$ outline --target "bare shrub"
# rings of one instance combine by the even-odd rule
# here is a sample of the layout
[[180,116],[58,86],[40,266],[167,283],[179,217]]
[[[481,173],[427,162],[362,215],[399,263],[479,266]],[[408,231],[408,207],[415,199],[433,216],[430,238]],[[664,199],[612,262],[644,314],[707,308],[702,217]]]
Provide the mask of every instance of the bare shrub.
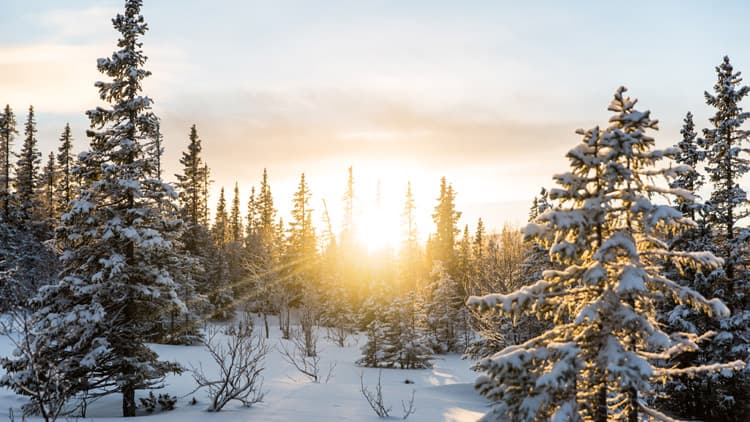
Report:
[[[203,342],[213,359],[219,367],[219,375],[217,379],[209,379],[205,374],[201,365],[197,368],[193,367],[191,371],[198,386],[195,391],[204,387],[208,388],[208,394],[211,401],[208,410],[218,412],[229,402],[235,400],[240,402],[247,407],[262,401],[265,393],[262,391],[263,381],[261,374],[264,369],[264,361],[269,351],[269,347],[262,336],[253,335],[252,322],[246,322],[230,326],[224,331],[212,327],[207,330],[206,338]],[[220,334],[226,337],[222,340]]]
[[[379,371],[377,384],[374,392],[370,391],[364,384],[364,372],[361,372],[360,378],[361,392],[370,406],[379,418],[391,418],[390,412],[392,411],[392,406],[386,406],[383,395],[381,378],[382,376],[382,371]],[[402,419],[406,420],[410,415],[414,413],[416,409],[414,406],[415,390],[412,390],[411,399],[407,402],[402,400],[401,403],[403,411]]]
[[[279,345],[282,358],[297,369],[297,371],[309,378],[312,382],[317,383],[321,382],[320,363],[321,358],[317,350],[317,336],[313,335],[309,338],[304,332],[304,330],[292,330],[290,338],[288,342],[281,341]],[[326,384],[331,378],[336,365],[335,362],[331,362],[324,380]]]

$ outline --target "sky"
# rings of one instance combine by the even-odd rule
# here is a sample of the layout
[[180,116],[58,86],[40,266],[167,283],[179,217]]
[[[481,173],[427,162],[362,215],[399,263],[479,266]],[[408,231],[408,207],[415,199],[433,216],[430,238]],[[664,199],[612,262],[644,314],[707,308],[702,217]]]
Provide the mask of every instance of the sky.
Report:
[[[387,221],[394,239],[408,179],[414,187],[421,236],[432,230],[430,216],[438,195],[440,177],[445,176],[458,193],[457,208],[463,212],[460,224],[474,226],[480,216],[490,228],[524,223],[532,197],[543,187],[552,187],[551,175],[567,170],[565,152],[579,141],[574,129],[606,125],[608,104],[617,86],[623,85],[661,122],[656,144],[664,148],[677,142],[684,112],[693,111],[698,129],[706,126],[709,112],[702,94],[715,83],[715,67],[727,53],[738,70],[750,69],[746,19],[750,8],[745,2],[647,1],[616,2],[418,1],[282,1],[228,0],[204,1],[146,0],[142,11],[150,29],[142,41],[152,75],[144,85],[145,94],[154,99],[154,110],[161,119],[166,148],[164,163],[168,180],[179,170],[178,158],[187,145],[189,127],[196,123],[214,182],[213,201],[221,185],[231,190],[237,181],[245,201],[252,185],[258,183],[264,167],[268,169],[277,207],[285,218],[300,174],[305,171],[319,219],[325,199],[334,227],[339,225],[348,166],[353,166],[361,219]],[[55,149],[64,123],[70,121],[79,151],[87,147],[85,111],[99,104],[94,82],[100,80],[95,59],[111,55],[118,37],[109,20],[122,8],[122,0],[4,0],[0,23],[0,103],[10,103],[22,121],[28,105],[35,105],[42,153]],[[363,211],[374,208],[379,183],[382,209],[376,213]]]

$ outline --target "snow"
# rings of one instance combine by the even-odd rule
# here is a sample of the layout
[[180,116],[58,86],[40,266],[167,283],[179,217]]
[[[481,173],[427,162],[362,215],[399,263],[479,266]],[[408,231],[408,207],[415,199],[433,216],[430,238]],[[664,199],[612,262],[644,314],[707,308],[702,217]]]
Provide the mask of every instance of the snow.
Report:
[[[158,411],[149,415],[139,408],[137,420],[160,422],[191,422],[206,421],[227,422],[251,420],[268,422],[323,421],[380,421],[360,393],[360,374],[364,375],[364,384],[372,390],[377,381],[379,369],[357,367],[354,363],[361,355],[360,348],[367,339],[361,334],[349,339],[346,347],[341,348],[325,340],[325,329],[321,329],[319,346],[322,372],[327,370],[331,362],[337,362],[330,383],[309,383],[292,367],[283,361],[279,352],[280,332],[276,318],[271,318],[271,351],[267,359],[264,374],[264,388],[267,392],[264,402],[249,408],[233,402],[217,413],[206,412],[209,401],[203,390],[191,394],[196,385],[190,373],[167,376],[165,389],[155,390],[153,394],[167,393],[178,396],[177,409],[167,412]],[[474,390],[474,381],[478,374],[469,369],[474,362],[462,359],[456,354],[437,356],[433,368],[416,370],[382,369],[383,394],[387,406],[392,406],[394,418],[401,419],[401,400],[408,401],[414,389],[416,413],[409,417],[408,421],[428,421],[461,422],[478,421],[489,409],[489,403]],[[202,365],[209,376],[217,369],[204,346],[150,345],[162,359],[178,362],[185,367]],[[116,394],[101,399],[89,405],[87,416],[80,421],[108,422],[121,421],[121,396]],[[8,420],[8,409],[13,408],[17,416],[26,399],[6,389],[0,389],[0,420]],[[9,356],[14,347],[9,338],[0,336],[0,356]],[[255,325],[257,334],[262,334],[262,321],[258,320]],[[147,397],[148,391],[138,390],[137,397]],[[199,401],[196,405],[189,404],[193,396]],[[29,422],[42,420],[30,417]],[[415,383],[406,384],[407,379]]]

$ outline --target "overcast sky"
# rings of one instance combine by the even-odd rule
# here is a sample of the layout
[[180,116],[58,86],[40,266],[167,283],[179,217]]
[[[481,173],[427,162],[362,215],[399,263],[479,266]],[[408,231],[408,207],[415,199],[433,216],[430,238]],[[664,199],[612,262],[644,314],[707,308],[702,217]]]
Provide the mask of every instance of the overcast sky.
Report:
[[[473,226],[480,215],[492,227],[524,221],[531,199],[541,186],[550,186],[552,174],[566,170],[565,152],[577,143],[575,128],[606,124],[606,107],[616,87],[624,84],[662,124],[656,140],[661,147],[675,143],[684,112],[693,110],[698,127],[704,127],[709,111],[703,103],[703,91],[711,88],[715,78],[714,68],[727,53],[738,70],[750,69],[746,2],[612,2],[422,1],[275,1],[220,0],[208,1],[146,0],[142,11],[151,29],[143,41],[153,75],[145,85],[145,93],[153,98],[166,140],[165,165],[170,176],[177,171],[179,153],[186,147],[189,125],[196,123],[217,188],[238,182],[244,197],[267,166],[279,209],[286,211],[300,172],[306,171],[316,202],[325,198],[336,221],[348,165],[353,165],[360,205],[372,203],[379,179],[386,212],[396,217],[409,179],[414,185],[423,233],[438,192],[439,177],[446,176],[456,189],[463,222]],[[21,122],[29,103],[37,109],[42,151],[51,151],[66,120],[73,126],[78,149],[86,148],[84,111],[97,105],[95,58],[111,55],[117,35],[109,22],[124,2],[104,0],[4,0],[0,20],[0,102],[12,104]]]

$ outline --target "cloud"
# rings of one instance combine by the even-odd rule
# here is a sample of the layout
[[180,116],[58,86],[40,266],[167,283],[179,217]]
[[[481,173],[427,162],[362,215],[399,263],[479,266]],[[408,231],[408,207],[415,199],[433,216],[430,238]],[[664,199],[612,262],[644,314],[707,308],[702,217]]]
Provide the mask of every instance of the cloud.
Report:
[[45,12],[38,19],[39,24],[50,33],[50,38],[59,41],[89,41],[93,39],[101,39],[111,33],[112,27],[111,19],[121,10],[117,8],[111,7],[92,6],[87,8],[79,9],[58,9]]

